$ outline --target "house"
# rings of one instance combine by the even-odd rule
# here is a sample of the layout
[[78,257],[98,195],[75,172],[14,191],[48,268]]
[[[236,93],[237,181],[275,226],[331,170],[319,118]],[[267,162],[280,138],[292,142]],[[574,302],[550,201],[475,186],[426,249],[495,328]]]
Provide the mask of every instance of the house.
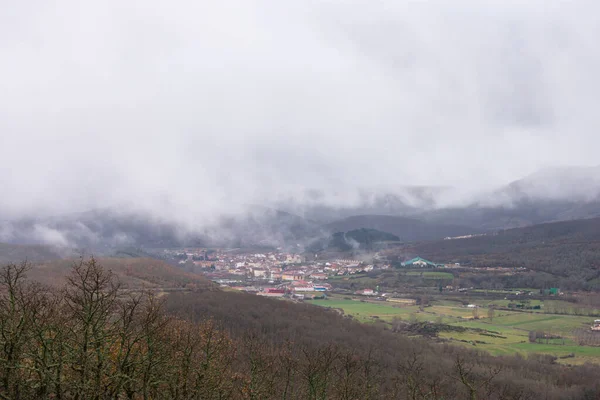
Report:
[[254,268],[253,271],[253,276],[256,278],[268,278],[268,270],[259,268]]
[[282,280],[282,276],[281,272],[272,272],[271,275],[271,279],[276,280]]
[[291,272],[283,272],[281,276],[281,280],[288,281],[295,281],[304,280],[304,274],[303,274],[299,272],[293,272],[289,271]]
[[600,332],[600,319],[596,319],[595,321],[594,319],[594,324],[591,328],[592,331],[596,331]]
[[328,279],[328,275],[324,273],[313,273],[309,276],[313,279],[320,280],[326,280]]
[[402,268],[403,267],[436,267],[440,266],[440,265],[427,260],[420,257],[417,257],[410,260],[401,263]]
[[469,304],[468,303],[467,308],[477,308],[477,305],[473,304]]

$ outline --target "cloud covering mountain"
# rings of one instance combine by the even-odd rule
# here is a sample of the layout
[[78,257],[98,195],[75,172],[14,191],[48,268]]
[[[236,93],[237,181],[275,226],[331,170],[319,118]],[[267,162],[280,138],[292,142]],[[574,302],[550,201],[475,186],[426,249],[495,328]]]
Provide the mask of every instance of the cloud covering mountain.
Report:
[[[107,1],[97,2],[7,2],[0,11],[0,181],[0,219],[60,214],[127,203],[152,215],[196,227],[214,222],[222,213],[237,213],[246,204],[277,204],[292,198],[300,205],[311,201],[311,189],[323,192],[321,203],[336,209],[361,207],[363,189],[380,193],[404,193],[403,186],[456,186],[458,195],[444,197],[446,203],[468,204],[477,194],[505,184],[542,168],[558,164],[597,165],[599,115],[595,109],[600,91],[600,56],[596,43],[600,28],[596,20],[600,7],[596,1],[430,1],[426,2],[364,1],[254,1],[226,0],[217,2]],[[540,186],[531,190],[554,193],[552,187]],[[37,236],[54,235],[42,229]]]

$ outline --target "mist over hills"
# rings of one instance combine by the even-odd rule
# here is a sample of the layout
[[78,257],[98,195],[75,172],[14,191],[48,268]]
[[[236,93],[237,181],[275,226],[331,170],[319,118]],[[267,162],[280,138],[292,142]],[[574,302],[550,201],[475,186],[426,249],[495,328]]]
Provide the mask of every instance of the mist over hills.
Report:
[[570,167],[555,167],[543,169],[522,179],[515,181],[496,193],[501,196],[508,197],[511,201],[542,200],[549,200],[571,202],[597,202],[600,198],[600,166],[586,167],[588,166],[574,166]]
[[165,210],[138,209],[131,207],[97,209],[84,212],[44,218],[25,218],[0,222],[0,242],[16,244],[47,244],[65,248],[92,249],[109,253],[112,249],[133,246],[156,248],[188,246],[216,246],[237,247],[260,246],[301,248],[318,238],[324,239],[337,232],[345,232],[364,228],[377,230],[395,235],[403,242],[413,242],[440,239],[445,237],[487,232],[557,221],[600,217],[600,167],[562,167],[543,170],[490,192],[466,198],[453,188],[443,187],[412,187],[400,188],[397,193],[359,190],[344,200],[343,193],[311,191],[302,198],[279,199],[264,205],[247,205],[235,211],[215,215],[208,219],[199,218],[194,211],[178,210],[177,218],[170,218]]
[[492,231],[509,228],[523,227],[548,222],[600,217],[600,166],[595,167],[561,167],[547,168],[488,193],[479,196],[465,206],[454,206],[422,211],[418,216],[427,221],[445,224],[460,224],[486,231]]
[[390,242],[396,243],[400,241],[400,238],[390,233],[380,231],[380,230],[365,228],[350,230],[346,232],[340,231],[334,233],[326,238],[314,240],[306,247],[307,252],[318,253],[323,251],[334,252],[370,252],[382,249]]
[[399,216],[375,215],[358,215],[338,220],[325,225],[330,231],[337,232],[344,232],[362,228],[373,229],[390,233],[398,237],[398,241],[408,242],[438,239],[448,236],[457,236],[469,234],[474,232],[474,228],[457,225],[447,225],[439,223],[424,221],[416,218]]
[[281,246],[287,244],[293,245],[296,241],[318,236],[321,230],[318,224],[285,212],[264,207],[250,206],[244,212],[219,216],[209,222],[192,220],[183,222],[179,219],[160,218],[146,211],[107,208],[49,218],[27,219],[0,222],[0,242],[28,244],[45,244],[60,247],[72,247],[110,253],[111,249],[135,246],[155,248],[214,246],[236,247],[257,246]]
[[14,244],[0,243],[0,265],[19,262],[25,260],[32,262],[55,260],[59,259],[66,255],[64,252],[59,251],[54,247],[43,245],[34,245]]

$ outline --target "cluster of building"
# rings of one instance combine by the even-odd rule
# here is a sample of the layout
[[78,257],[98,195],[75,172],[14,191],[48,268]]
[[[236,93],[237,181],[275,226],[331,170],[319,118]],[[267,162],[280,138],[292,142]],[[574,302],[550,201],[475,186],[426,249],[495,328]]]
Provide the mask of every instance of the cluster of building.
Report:
[[[203,272],[213,278],[238,277],[251,280],[286,281],[327,280],[330,276],[341,275],[349,275],[372,271],[376,269],[374,265],[351,259],[343,259],[324,262],[308,262],[302,255],[282,252],[256,253],[245,253],[222,250],[213,250],[209,252],[204,249],[184,249],[182,250],[164,250],[168,257],[176,258],[179,264],[195,272]],[[389,265],[383,265],[378,268],[389,268]]]
[[[301,255],[297,254],[280,252],[256,253],[238,252],[231,250],[212,250],[187,248],[180,250],[164,250],[166,258],[173,258],[177,259],[179,264],[199,268],[210,268],[216,271],[224,271],[239,275],[245,272],[249,269],[257,269],[276,268],[286,265],[303,263],[304,259]],[[257,272],[257,275],[262,276],[261,272]]]
[[[270,297],[291,297],[304,299],[305,298],[312,298],[323,297],[324,293],[332,290],[332,285],[325,283],[319,283],[311,281],[292,281],[290,282],[284,282],[276,286],[268,287],[263,287],[255,285],[251,286],[231,286],[230,289],[253,293],[261,296]],[[226,283],[220,282],[222,286],[228,286]]]

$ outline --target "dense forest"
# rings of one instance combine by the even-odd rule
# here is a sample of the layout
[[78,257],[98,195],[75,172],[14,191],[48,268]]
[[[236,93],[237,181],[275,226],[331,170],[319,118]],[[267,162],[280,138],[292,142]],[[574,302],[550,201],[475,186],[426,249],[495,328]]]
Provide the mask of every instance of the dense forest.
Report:
[[493,234],[463,239],[437,241],[417,244],[401,251],[417,254],[429,259],[447,262],[456,262],[475,267],[491,266],[516,267],[526,267],[534,273],[510,276],[502,278],[507,286],[518,287],[546,287],[555,286],[571,290],[600,290],[600,217],[595,219],[579,220],[551,223],[522,228],[506,230]]
[[405,216],[386,215],[355,215],[329,223],[324,227],[328,230],[334,232],[345,232],[364,228],[376,230],[390,233],[396,236],[398,241],[409,242],[441,239],[447,236],[453,236],[464,235],[475,232],[481,232],[482,230],[476,228],[463,226],[456,224],[446,224],[427,221],[425,219],[413,218]]
[[600,386],[596,381],[600,368],[595,366],[569,367],[554,364],[552,358],[544,357],[526,359],[510,357],[496,358],[470,350],[408,338],[378,325],[363,325],[339,315],[336,311],[244,294],[225,292],[209,286],[194,292],[174,293],[162,299],[144,291],[122,291],[114,275],[91,258],[75,263],[64,287],[57,289],[30,282],[26,279],[28,264],[8,265],[0,272],[0,397],[4,399],[360,399],[447,399],[451,398],[488,399],[592,399],[600,396]]

